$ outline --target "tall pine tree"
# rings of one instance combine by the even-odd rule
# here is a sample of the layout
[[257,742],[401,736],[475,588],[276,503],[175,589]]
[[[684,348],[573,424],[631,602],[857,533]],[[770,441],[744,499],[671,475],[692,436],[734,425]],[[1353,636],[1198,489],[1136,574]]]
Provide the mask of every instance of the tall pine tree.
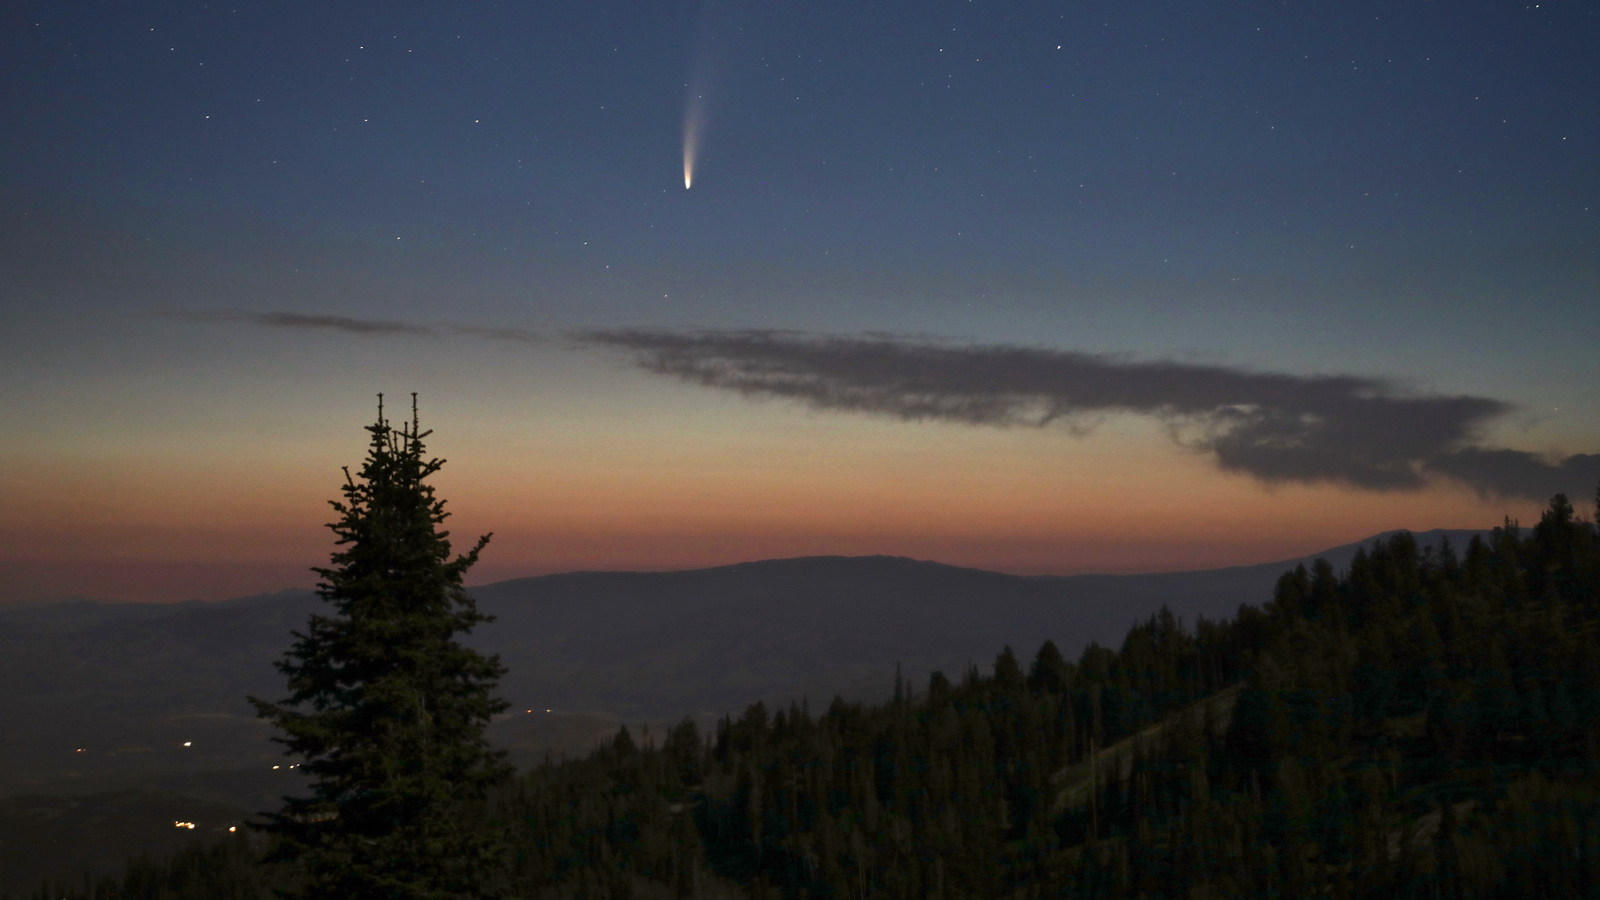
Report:
[[440,469],[444,460],[426,458],[413,395],[411,421],[396,428],[384,418],[381,394],[367,458],[356,478],[345,469],[344,501],[330,501],[340,518],[329,526],[339,538],[329,568],[319,568],[319,593],[333,611],[314,616],[276,667],[287,677],[289,696],[276,704],[251,698],[259,713],[282,730],[280,741],[311,778],[310,797],[289,797],[264,827],[276,838],[275,859],[294,863],[305,879],[297,897],[405,900],[483,897],[496,893],[499,845],[484,829],[478,806],[490,786],[509,774],[501,753],[490,750],[483,733],[486,723],[507,705],[489,694],[504,667],[457,642],[456,637],[489,620],[463,591],[463,579],[489,538],[452,560],[448,532],[438,528],[448,515],[426,479]]

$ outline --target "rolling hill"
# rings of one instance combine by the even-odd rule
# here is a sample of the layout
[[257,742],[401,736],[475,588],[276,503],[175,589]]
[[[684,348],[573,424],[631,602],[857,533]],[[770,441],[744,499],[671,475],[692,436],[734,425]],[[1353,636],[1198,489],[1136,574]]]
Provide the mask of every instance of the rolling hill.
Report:
[[[758,699],[874,699],[888,694],[897,662],[918,686],[934,668],[955,675],[971,664],[983,667],[1007,644],[1027,654],[1050,638],[1070,657],[1090,642],[1117,643],[1130,625],[1165,606],[1184,619],[1230,616],[1241,603],[1264,603],[1280,573],[1304,560],[1192,572],[1133,575],[1019,576],[891,557],[815,557],[665,573],[588,572],[520,579],[472,588],[483,609],[498,617],[469,641],[500,656],[510,669],[500,688],[517,712],[492,728],[494,738],[527,759],[547,750],[579,752],[621,722],[666,722],[690,713],[709,718]],[[272,664],[320,601],[307,591],[286,592],[218,602],[144,606],[83,601],[0,609],[0,763],[0,795],[152,788],[250,807],[273,800],[287,776],[265,726],[250,714],[245,695],[278,696],[283,686]],[[1358,544],[1318,553],[1339,568],[1347,564]],[[1419,533],[1420,542],[1465,541],[1474,532]]]

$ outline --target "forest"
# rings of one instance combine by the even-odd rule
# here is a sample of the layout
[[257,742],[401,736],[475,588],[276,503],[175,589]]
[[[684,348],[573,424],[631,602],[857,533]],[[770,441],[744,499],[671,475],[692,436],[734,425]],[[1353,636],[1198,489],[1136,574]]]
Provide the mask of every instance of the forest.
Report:
[[[664,734],[622,731],[581,760],[554,760],[506,780],[473,810],[473,827],[499,849],[493,895],[532,898],[844,898],[1600,897],[1600,531],[1559,494],[1531,529],[1511,521],[1463,547],[1422,548],[1405,532],[1363,550],[1343,573],[1322,562],[1283,573],[1269,602],[1243,605],[1231,620],[1183,623],[1164,610],[1129,632],[1118,649],[1092,645],[1072,662],[1048,642],[1028,656],[1002,651],[991,667],[914,685],[898,678],[893,698],[879,704],[752,706],[704,733],[688,718]],[[262,862],[268,838],[243,835],[218,843],[199,843],[168,860],[134,859],[123,876],[41,887],[28,898],[84,900],[254,900],[296,883],[294,866]]]

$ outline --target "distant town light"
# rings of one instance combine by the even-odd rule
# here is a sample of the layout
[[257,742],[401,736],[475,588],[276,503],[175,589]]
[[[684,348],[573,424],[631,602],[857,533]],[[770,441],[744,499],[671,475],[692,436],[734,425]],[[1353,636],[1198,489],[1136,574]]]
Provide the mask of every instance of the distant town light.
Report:
[[236,826],[231,826],[228,829],[229,833],[236,832]]
[[184,747],[190,747],[192,742],[186,740],[183,744]]
[[192,830],[196,827],[194,822],[179,821],[175,821],[174,825],[178,828],[184,828]]

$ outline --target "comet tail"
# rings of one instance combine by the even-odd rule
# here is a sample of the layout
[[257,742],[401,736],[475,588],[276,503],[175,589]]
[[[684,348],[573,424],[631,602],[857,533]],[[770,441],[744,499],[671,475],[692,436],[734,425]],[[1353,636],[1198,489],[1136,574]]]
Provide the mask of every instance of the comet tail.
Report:
[[683,130],[683,163],[684,183],[686,190],[691,187],[697,152],[702,119],[699,96],[691,95],[686,105]]

